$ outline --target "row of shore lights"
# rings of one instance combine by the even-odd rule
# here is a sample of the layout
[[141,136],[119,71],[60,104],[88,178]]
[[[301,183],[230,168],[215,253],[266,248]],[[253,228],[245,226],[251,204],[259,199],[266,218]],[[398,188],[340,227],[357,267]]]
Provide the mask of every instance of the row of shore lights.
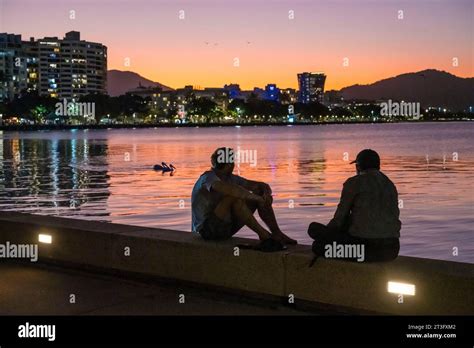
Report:
[[[409,295],[414,296],[415,294],[415,285],[413,284],[403,283],[399,282],[389,281],[387,284],[387,289],[389,293],[392,293],[400,295]],[[39,234],[38,237],[38,241],[41,243],[48,244],[52,244],[52,237],[51,235],[43,234]]]

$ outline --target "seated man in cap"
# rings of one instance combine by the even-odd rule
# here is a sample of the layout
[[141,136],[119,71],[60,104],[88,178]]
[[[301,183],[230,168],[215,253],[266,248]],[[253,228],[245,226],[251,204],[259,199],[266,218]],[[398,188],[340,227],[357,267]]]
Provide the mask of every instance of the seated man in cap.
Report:
[[370,149],[365,149],[358,154],[356,160],[350,163],[355,163],[357,175],[348,179],[344,184],[339,204],[332,220],[326,225],[315,222],[311,223],[308,229],[308,234],[314,239],[313,250],[316,255],[328,258],[337,258],[360,262],[367,261],[386,261],[394,259],[398,256],[401,224],[399,218],[398,195],[396,187],[389,178],[380,171],[380,159],[378,154]]
[[[192,192],[192,231],[198,233],[206,240],[221,240],[230,238],[245,225],[255,232],[260,238],[263,251],[272,251],[281,250],[284,244],[296,244],[296,241],[284,234],[278,226],[272,206],[272,192],[270,186],[265,183],[246,179],[237,175],[232,174],[234,167],[234,154],[232,149],[223,147],[216,150],[211,157],[211,170],[204,172],[196,182]],[[262,221],[267,225],[269,231],[257,221],[253,215],[256,209]]]

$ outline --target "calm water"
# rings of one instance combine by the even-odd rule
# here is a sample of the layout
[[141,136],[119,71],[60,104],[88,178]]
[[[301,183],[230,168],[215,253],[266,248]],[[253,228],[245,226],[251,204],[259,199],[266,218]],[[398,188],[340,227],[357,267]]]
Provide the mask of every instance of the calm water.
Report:
[[[312,221],[328,222],[334,212],[344,180],[354,174],[354,168],[344,159],[352,160],[360,149],[369,147],[377,150],[382,158],[382,169],[397,185],[402,202],[401,217],[402,223],[401,254],[474,263],[474,123],[427,123],[419,124],[334,125],[320,126],[164,129],[53,131],[31,132],[0,132],[0,209],[84,219],[110,221],[129,224],[176,229],[190,231],[190,193],[196,178],[209,167],[209,156],[216,147],[225,145],[256,152],[257,164],[240,163],[240,174],[249,178],[269,182],[273,187],[276,213],[283,230],[298,239],[300,243],[309,244],[311,240],[306,235],[307,226]],[[152,166],[163,161],[172,162],[178,169],[174,176],[153,172]],[[238,232],[240,236],[254,236],[248,229]],[[458,248],[459,256],[453,256],[453,248]]]

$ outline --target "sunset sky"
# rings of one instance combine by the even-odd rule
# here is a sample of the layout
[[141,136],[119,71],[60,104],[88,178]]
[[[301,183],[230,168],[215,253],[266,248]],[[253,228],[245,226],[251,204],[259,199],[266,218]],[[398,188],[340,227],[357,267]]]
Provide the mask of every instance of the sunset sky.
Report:
[[[65,32],[72,30],[80,31],[82,39],[104,43],[108,48],[108,69],[130,70],[174,88],[178,88],[188,84],[206,87],[220,87],[227,83],[238,83],[245,89],[274,82],[280,87],[297,87],[296,73],[306,71],[324,71],[327,75],[326,89],[336,89],[357,83],[369,83],[398,74],[432,68],[447,71],[458,76],[473,77],[473,28],[474,16],[472,0],[413,0],[409,1],[371,0],[234,0],[186,0],[0,0],[0,32],[22,34],[23,38],[51,36],[63,37]],[[459,66],[453,67],[453,58],[458,58]],[[70,19],[70,10],[75,11],[75,19]],[[348,58],[349,66],[343,67],[344,58]],[[125,66],[125,58],[130,58],[130,66]],[[234,68],[235,57],[241,65]],[[289,19],[290,11],[294,11],[294,19]],[[398,19],[399,11],[403,11],[403,19]],[[184,10],[184,20],[178,17]]]

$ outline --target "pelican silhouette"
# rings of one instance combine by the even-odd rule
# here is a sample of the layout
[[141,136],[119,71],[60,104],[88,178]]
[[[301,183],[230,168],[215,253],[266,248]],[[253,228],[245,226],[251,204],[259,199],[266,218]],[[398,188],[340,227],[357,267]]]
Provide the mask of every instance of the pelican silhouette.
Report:
[[154,165],[153,169],[156,171],[162,171],[163,173],[168,172],[172,172],[177,169],[176,168],[174,165],[170,163],[169,167],[165,162],[162,162],[161,165],[157,164],[158,165]]

